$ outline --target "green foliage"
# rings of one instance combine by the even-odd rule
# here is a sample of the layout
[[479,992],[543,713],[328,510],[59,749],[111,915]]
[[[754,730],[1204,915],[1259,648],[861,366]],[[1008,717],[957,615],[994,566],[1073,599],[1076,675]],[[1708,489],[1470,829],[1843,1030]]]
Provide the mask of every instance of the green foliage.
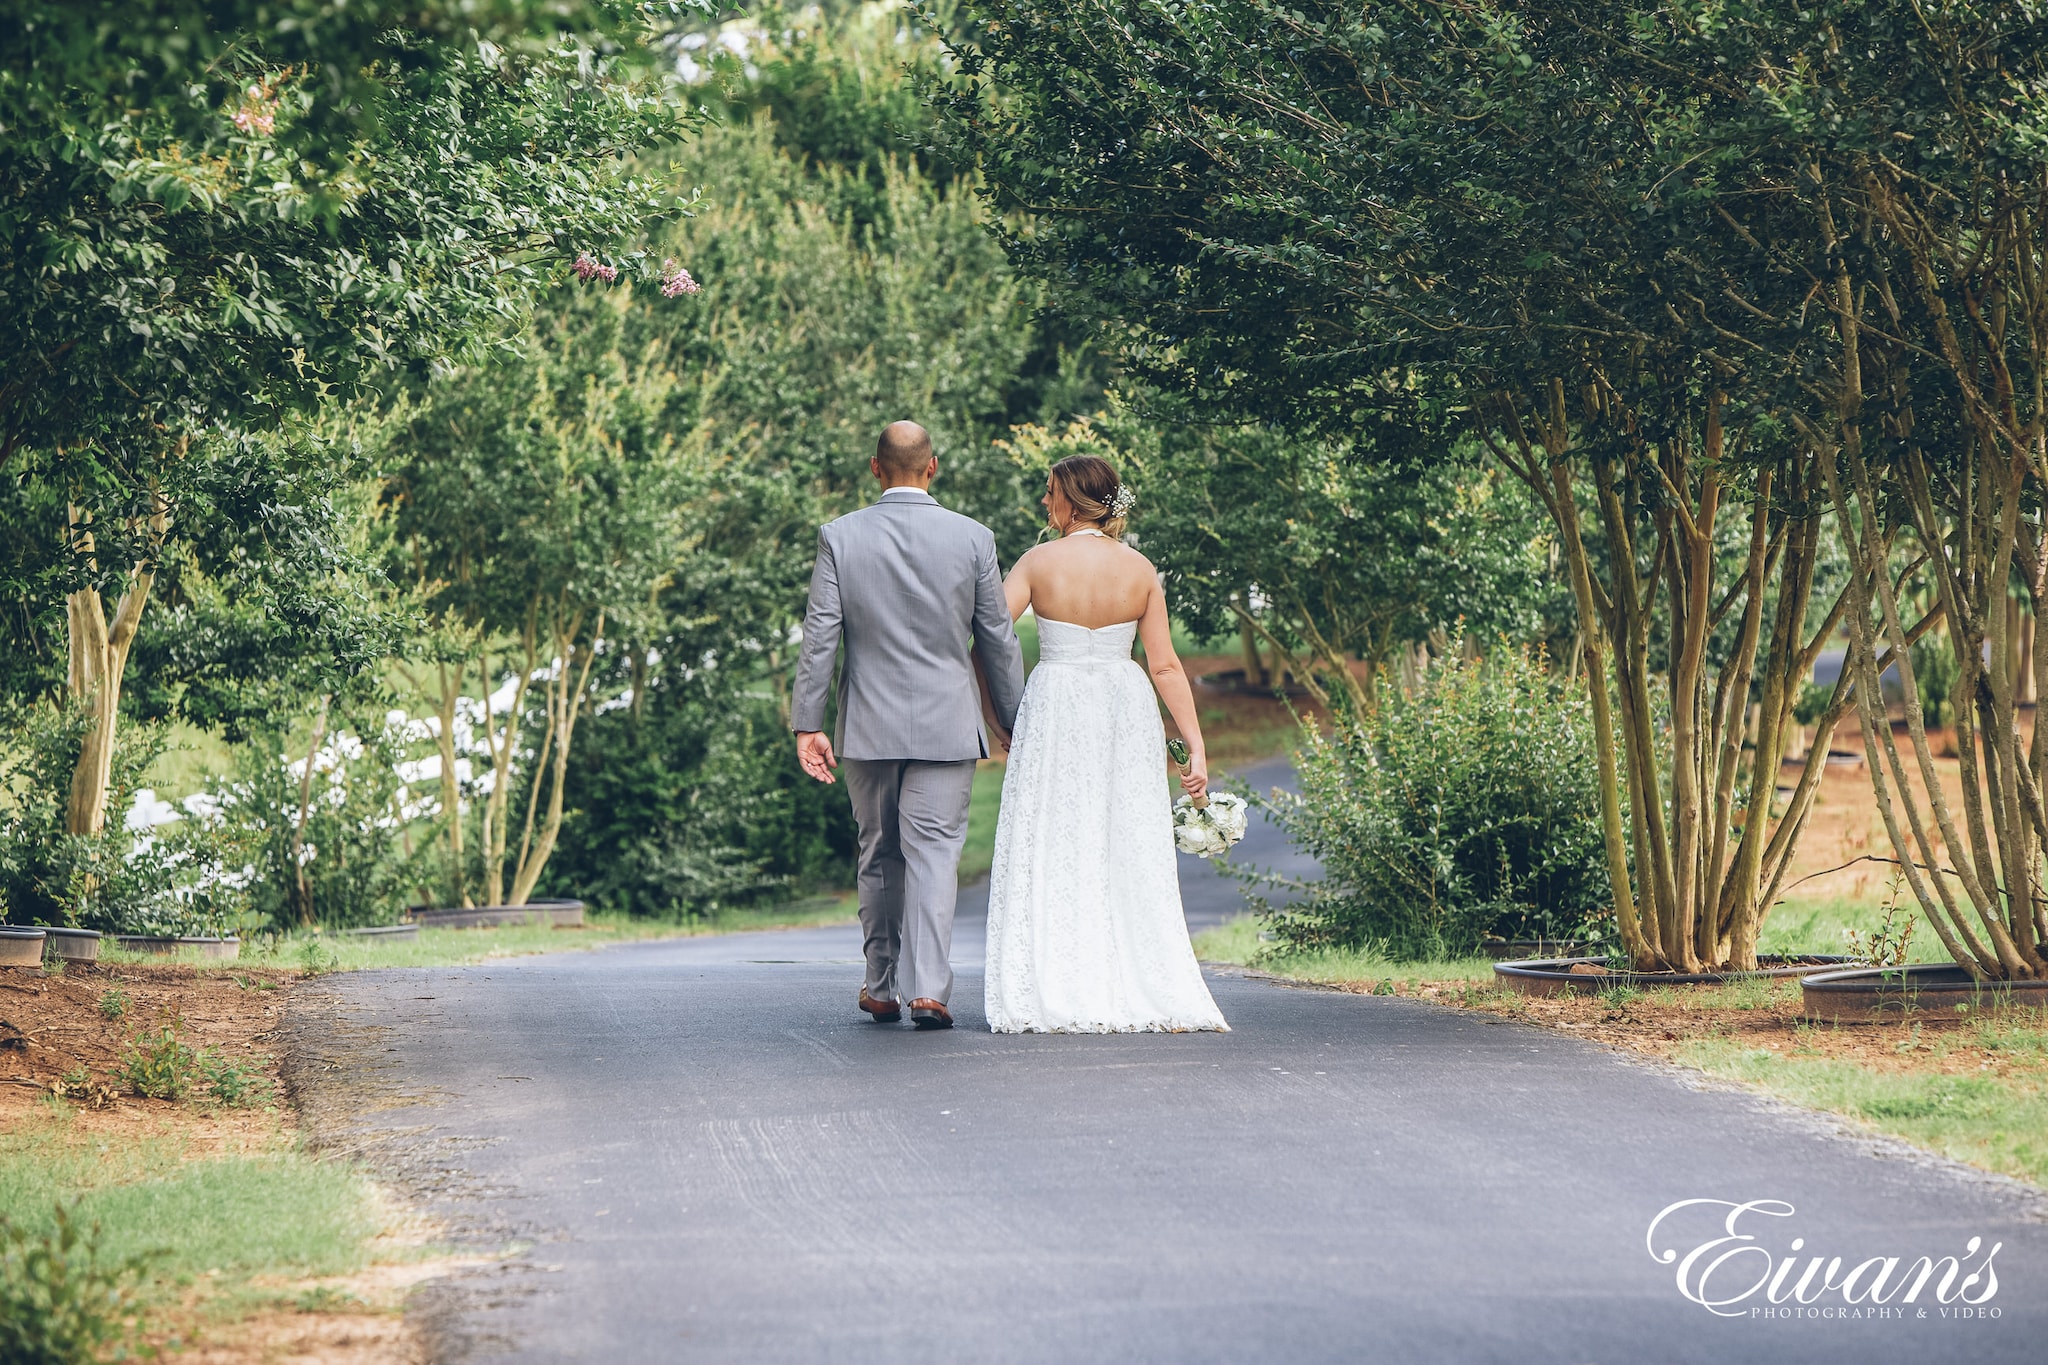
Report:
[[1237,632],[1241,611],[1296,658],[1317,661],[1339,678],[1353,657],[1384,664],[1401,645],[1443,640],[1462,629],[1482,638],[1532,639],[1541,633],[1543,615],[1569,611],[1548,571],[1549,528],[1524,491],[1469,451],[1440,450],[1411,464],[1377,458],[1363,441],[1316,441],[1266,427],[1219,428],[1150,419],[1121,403],[1058,434],[1034,427],[1020,428],[1007,446],[1039,483],[1049,463],[1072,453],[1095,453],[1116,462],[1140,497],[1130,536],[1164,575],[1170,609],[1188,631],[1210,637]]
[[46,1233],[33,1233],[0,1214],[0,1359],[12,1365],[93,1365],[101,1360],[130,1358],[126,1348],[107,1352],[140,1330],[139,1288],[160,1256],[141,1252],[117,1259],[104,1256],[99,1222],[81,1231],[76,1207],[58,1203],[54,1211],[54,1226]]
[[1269,912],[1276,934],[1292,948],[1371,947],[1396,958],[1455,957],[1473,952],[1485,935],[1561,938],[1579,933],[1604,900],[1605,868],[1587,703],[1546,673],[1540,660],[1503,647],[1482,663],[1449,658],[1430,663],[1413,697],[1382,684],[1365,712],[1344,716],[1328,737],[1306,726],[1297,760],[1301,791],[1270,806],[1291,840],[1321,861],[1325,874],[1304,900]]
[[237,1062],[211,1046],[198,1054],[197,1066],[205,1087],[206,1098],[224,1107],[237,1108],[269,1103],[274,1098],[272,1087],[259,1062]]
[[125,1016],[132,1001],[129,995],[117,987],[108,987],[100,996],[97,1006],[102,1017],[110,1021],[117,1021]]
[[114,1071],[115,1078],[138,1094],[149,1098],[171,1100],[184,1098],[201,1072],[201,1055],[181,1038],[176,1019],[139,1033],[124,1052]]
[[[0,732],[0,782],[8,791],[8,806],[0,812],[0,893],[16,922],[82,926],[109,932],[175,935],[222,935],[232,931],[247,910],[247,896],[238,875],[240,849],[233,839],[189,820],[143,832],[128,831],[117,817],[100,836],[67,833],[65,802],[86,718],[78,708],[38,702],[17,712],[16,729]],[[118,814],[129,809],[142,775],[163,749],[163,735],[155,728],[139,727],[114,755],[109,807]]]
[[[194,822],[232,841],[247,857],[249,911],[258,923],[278,929],[313,923],[335,928],[395,922],[426,880],[426,850],[409,846],[408,827],[423,814],[421,803],[398,773],[400,765],[418,757],[422,740],[401,714],[380,716],[375,704],[367,702],[342,713],[310,756],[303,733],[296,741],[268,724],[235,750],[235,773],[209,783]],[[313,769],[310,785],[302,783],[309,758]],[[305,797],[303,828],[300,821],[302,792]]]
[[788,760],[787,725],[773,699],[716,693],[670,675],[651,681],[641,714],[622,708],[593,718],[571,778],[573,815],[551,872],[554,883],[611,909],[646,915],[709,915],[817,883],[842,880],[854,848],[851,814],[842,795],[808,780]]
[[744,59],[723,47],[710,49],[708,60],[729,117],[738,122],[761,116],[772,130],[776,145],[818,168],[833,168],[850,174],[839,184],[842,201],[858,223],[872,222],[888,210],[884,186],[896,163],[911,162],[937,183],[959,179],[959,168],[930,149],[930,115],[919,95],[919,84],[937,77],[942,69],[942,46],[909,8],[874,3],[846,6],[833,18],[812,7],[794,16],[773,2],[742,22],[750,40]]
[[1018,285],[986,231],[974,197],[894,160],[876,163],[873,184],[883,210],[866,223],[846,207],[851,172],[831,164],[807,168],[776,147],[771,124],[708,135],[689,150],[718,189],[710,204],[669,232],[661,251],[692,263],[705,288],[685,309],[635,295],[614,321],[575,316],[576,327],[617,327],[615,385],[645,384],[650,371],[671,374],[652,425],[679,434],[674,488],[663,500],[677,555],[646,604],[606,628],[620,643],[600,656],[567,779],[567,818],[546,885],[637,913],[707,913],[815,882],[840,880],[850,860],[853,830],[842,793],[805,782],[789,760],[784,697],[819,524],[873,496],[866,460],[881,422],[908,412],[932,430],[941,460],[940,500],[992,524],[1012,557],[1036,537],[1035,482],[994,442],[1005,433],[1038,337],[1031,291]]
[[1941,631],[1933,631],[1912,644],[1909,651],[1916,686],[1927,725],[1941,725],[1953,720],[1953,696],[1960,670],[1952,647]]

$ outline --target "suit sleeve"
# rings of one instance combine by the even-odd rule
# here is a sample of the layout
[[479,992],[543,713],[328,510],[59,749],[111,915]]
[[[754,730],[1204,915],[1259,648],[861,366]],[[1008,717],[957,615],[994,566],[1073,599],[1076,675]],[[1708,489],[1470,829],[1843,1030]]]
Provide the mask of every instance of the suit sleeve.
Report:
[[841,640],[842,613],[835,557],[829,540],[822,527],[819,534],[817,557],[811,581],[791,709],[791,726],[796,733],[823,730],[836,657]]
[[981,563],[978,568],[974,620],[975,649],[982,664],[997,717],[1006,730],[1013,729],[1024,686],[1023,662],[1002,586],[992,534],[984,533],[979,545]]

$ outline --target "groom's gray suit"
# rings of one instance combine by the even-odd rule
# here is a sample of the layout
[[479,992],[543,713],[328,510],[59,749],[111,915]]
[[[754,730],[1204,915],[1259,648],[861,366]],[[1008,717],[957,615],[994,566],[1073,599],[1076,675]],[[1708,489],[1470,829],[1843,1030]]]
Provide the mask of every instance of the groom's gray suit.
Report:
[[1006,730],[1013,726],[1023,687],[1022,659],[1002,591],[993,534],[982,524],[941,507],[927,492],[902,486],[887,489],[877,503],[821,527],[792,706],[792,726],[798,733],[823,729],[835,655],[839,654],[837,755],[842,759],[859,831],[858,896],[865,943],[867,993],[884,1000],[949,999],[952,977],[948,961],[961,853],[976,760],[987,755],[973,660],[980,658],[996,714]]

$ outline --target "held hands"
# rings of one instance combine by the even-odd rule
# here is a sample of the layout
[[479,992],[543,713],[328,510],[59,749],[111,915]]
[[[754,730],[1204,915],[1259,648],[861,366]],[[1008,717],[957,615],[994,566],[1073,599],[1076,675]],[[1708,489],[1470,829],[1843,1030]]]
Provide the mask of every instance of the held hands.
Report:
[[806,774],[823,783],[830,785],[836,781],[831,770],[837,766],[837,760],[828,737],[822,731],[798,732],[796,737],[798,761]]

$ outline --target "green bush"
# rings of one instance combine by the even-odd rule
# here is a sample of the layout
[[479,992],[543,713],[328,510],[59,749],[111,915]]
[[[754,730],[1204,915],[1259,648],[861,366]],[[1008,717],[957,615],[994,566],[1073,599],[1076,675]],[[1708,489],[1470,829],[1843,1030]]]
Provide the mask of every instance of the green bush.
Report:
[[1473,952],[1484,936],[1553,937],[1579,933],[1608,898],[1589,705],[1579,691],[1548,675],[1540,660],[1505,647],[1483,663],[1450,657],[1428,664],[1412,696],[1381,682],[1366,713],[1343,717],[1328,736],[1307,725],[1297,759],[1301,792],[1268,805],[1293,842],[1320,860],[1325,874],[1296,905],[1266,911],[1280,940],[1295,947],[1371,947],[1400,959],[1453,957]]
[[0,738],[0,783],[8,798],[0,804],[0,899],[13,923],[83,926],[110,932],[167,935],[220,935],[234,931],[247,910],[245,865],[234,833],[189,820],[138,832],[124,825],[142,775],[165,748],[159,728],[130,723],[113,755],[106,831],[94,837],[66,832],[66,800],[86,721],[80,708],[39,703],[23,708]]
[[137,1035],[114,1070],[114,1077],[138,1094],[150,1098],[176,1100],[184,1097],[200,1072],[201,1059],[198,1053],[181,1039],[175,1020]]
[[[72,1212],[59,1203],[55,1210],[55,1227],[47,1233],[31,1233],[0,1214],[0,1360],[12,1365],[88,1365],[108,1358],[107,1351],[122,1341],[132,1320],[139,1320],[137,1290],[155,1257],[143,1253],[110,1262],[101,1258],[99,1223],[81,1231]],[[112,1358],[126,1358],[130,1352],[121,1348]]]
[[[425,813],[420,792],[409,789],[399,775],[400,765],[430,749],[421,727],[398,712],[377,716],[368,705],[358,715],[343,714],[314,754],[302,836],[298,831],[306,749],[290,752],[282,731],[260,732],[236,749],[236,774],[208,787],[206,825],[245,850],[249,869],[249,907],[257,922],[284,930],[312,923],[332,928],[394,923],[433,875],[428,866],[433,853],[431,833],[413,846],[407,829]],[[298,859],[303,859],[306,892],[302,899]]]

